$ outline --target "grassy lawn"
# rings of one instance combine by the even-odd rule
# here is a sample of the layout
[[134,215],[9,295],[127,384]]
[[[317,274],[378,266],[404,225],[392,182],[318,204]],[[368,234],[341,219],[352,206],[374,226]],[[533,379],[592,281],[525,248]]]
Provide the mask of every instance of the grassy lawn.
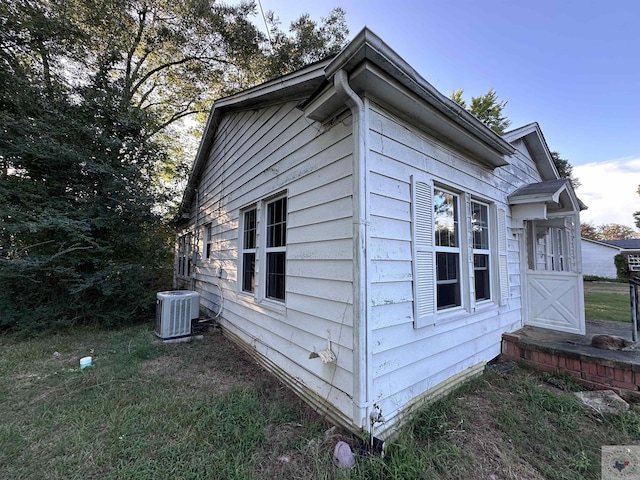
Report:
[[[333,448],[338,440],[348,441],[356,452],[360,439],[330,428],[325,422],[215,330],[205,336],[204,340],[187,344],[162,345],[153,341],[150,326],[140,326],[114,332],[82,330],[74,334],[60,334],[38,339],[22,340],[0,337],[0,477],[4,479],[298,479],[516,479],[597,479],[600,472],[600,446],[605,445],[636,444],[640,442],[640,413],[635,409],[618,416],[599,416],[580,405],[569,390],[577,388],[563,378],[547,382],[551,377],[507,365],[491,368],[482,377],[468,383],[453,394],[421,410],[395,440],[387,445],[385,458],[360,458],[354,470],[337,472],[331,463]],[[93,355],[94,365],[80,372],[79,357]]]
[[587,320],[610,320],[615,321],[630,322],[630,302],[629,287],[627,283],[604,282],[584,282],[585,316]]

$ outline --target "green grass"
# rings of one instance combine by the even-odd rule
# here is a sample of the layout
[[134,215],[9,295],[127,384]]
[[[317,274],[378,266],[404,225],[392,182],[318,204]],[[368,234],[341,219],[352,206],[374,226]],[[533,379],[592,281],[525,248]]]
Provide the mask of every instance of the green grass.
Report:
[[[339,432],[326,435],[328,425],[270,376],[262,371],[218,332],[206,335],[204,341],[164,346],[155,342],[148,327],[134,327],[114,332],[83,330],[78,332],[28,340],[0,338],[0,473],[2,480],[41,478],[56,479],[275,479],[423,479],[504,478],[594,479],[599,477],[601,445],[636,444],[640,441],[640,415],[635,409],[618,416],[596,416],[579,404],[571,392],[579,388],[569,380],[518,368],[503,370],[493,369],[449,395],[417,411],[393,442],[388,442],[385,457],[361,457],[353,470],[337,471],[331,464],[333,448],[338,440],[348,441],[356,451],[361,439]],[[78,359],[92,354],[95,366],[79,371]],[[549,384],[558,385],[564,390],[553,389]]]
[[[267,438],[268,429],[291,423],[305,425],[295,436],[295,441],[304,443],[327,427],[269,376],[247,383],[242,376],[255,368],[224,342],[222,350],[213,353],[206,350],[215,346],[202,343],[163,345],[154,342],[149,328],[136,327],[113,333],[86,331],[73,335],[14,342],[5,338],[0,343],[3,354],[0,360],[0,460],[2,479],[25,478],[78,479],[94,478],[117,479],[207,478],[242,479],[253,477],[259,449],[266,443],[276,450],[284,446]],[[217,382],[208,382],[206,371],[219,368],[229,373],[221,391]],[[94,365],[81,371],[78,358],[86,355],[94,356]],[[162,358],[161,369],[148,368]],[[203,374],[193,374],[196,366]]]
[[585,318],[588,320],[605,320],[626,322],[630,322],[630,301],[629,288],[628,284],[609,282],[584,282]]

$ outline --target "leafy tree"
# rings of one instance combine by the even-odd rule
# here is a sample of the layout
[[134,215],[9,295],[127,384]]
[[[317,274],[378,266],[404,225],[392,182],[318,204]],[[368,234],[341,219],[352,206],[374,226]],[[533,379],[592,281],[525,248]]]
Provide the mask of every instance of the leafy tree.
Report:
[[598,231],[596,227],[591,223],[581,223],[580,228],[581,226],[581,237],[584,238],[594,240],[600,240],[600,238],[598,238]]
[[[94,321],[115,324],[146,317],[152,312],[154,291],[169,287],[172,273],[172,232],[160,214],[171,194],[166,181],[187,168],[174,155],[182,146],[175,143],[172,127],[186,116],[205,111],[211,99],[261,81],[274,70],[278,49],[266,50],[264,38],[249,21],[252,3],[231,7],[207,0],[168,2],[164,0],[87,0],[10,0],[0,4],[0,285],[0,330],[27,329]],[[317,30],[327,43],[346,28],[338,13],[332,27],[314,24],[303,29],[311,39]],[[313,58],[313,48],[305,49],[306,40],[301,38],[299,49],[289,54],[291,58]]]
[[278,76],[301,68],[305,65],[315,62],[338,52],[346,44],[348,32],[346,25],[346,15],[344,10],[340,8],[334,8],[327,17],[321,19],[323,23],[319,24],[311,19],[308,14],[304,14],[292,23],[289,31],[291,35],[286,35],[280,28],[280,21],[272,11],[267,12],[267,22],[269,26],[269,36],[272,49],[267,68],[266,74],[269,78]]
[[567,159],[563,159],[557,151],[552,151],[551,154],[552,159],[558,171],[560,178],[565,178],[569,180],[574,189],[577,189],[581,184],[579,181],[579,179],[573,176],[573,167]]
[[581,234],[582,238],[602,241],[603,240],[620,240],[640,238],[640,233],[627,226],[619,224],[612,223],[595,226],[591,223],[581,223]]
[[603,240],[622,240],[629,239],[640,238],[640,234],[632,229],[632,228],[621,224],[610,223],[598,226],[598,236]]
[[453,91],[449,98],[461,106],[466,109],[482,122],[498,134],[502,134],[510,126],[511,121],[503,115],[503,111],[507,103],[506,101],[499,101],[497,94],[493,88],[490,88],[486,94],[476,97],[472,97],[470,105],[467,105],[463,98],[464,89]]
[[[503,115],[503,110],[507,103],[506,101],[499,101],[497,94],[491,87],[487,93],[478,97],[473,97],[469,106],[463,98],[464,90],[460,89],[452,92],[450,98],[475,116],[497,134],[502,134],[511,125],[511,121]],[[580,184],[579,180],[573,176],[573,168],[569,161],[561,158],[558,152],[552,150],[551,157],[561,178],[569,179],[574,189],[578,188]]]

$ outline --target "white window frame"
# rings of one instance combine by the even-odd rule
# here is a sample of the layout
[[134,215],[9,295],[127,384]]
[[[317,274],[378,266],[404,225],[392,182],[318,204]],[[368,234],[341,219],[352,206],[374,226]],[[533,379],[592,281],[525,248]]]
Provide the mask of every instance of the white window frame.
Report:
[[[474,299],[476,303],[490,302],[493,298],[493,283],[492,279],[494,275],[493,268],[493,260],[492,247],[493,241],[492,222],[491,218],[492,210],[490,205],[475,199],[471,199],[471,210],[469,214],[471,233],[471,262],[473,266],[474,288]],[[486,221],[483,228],[486,230],[486,248],[479,248],[475,241],[475,228],[473,219],[474,211],[474,204],[482,208],[486,213]],[[487,271],[487,284],[485,288],[488,290],[488,295],[483,298],[478,298],[477,278],[478,272],[483,270]],[[478,268],[476,265],[476,255],[481,255],[486,257],[486,264],[485,268]]]
[[[238,247],[238,292],[243,295],[253,297],[255,301],[280,312],[286,302],[287,239],[288,233],[287,229],[289,205],[287,192],[265,198],[256,204],[250,205],[240,210]],[[269,277],[270,273],[268,260],[271,254],[284,254],[279,274],[283,276],[282,281],[282,298],[270,294],[270,288],[273,277]],[[255,248],[245,248],[246,213],[255,211]],[[269,214],[271,206],[284,199],[284,216],[278,223],[281,227],[270,230]],[[254,280],[253,291],[245,290],[245,254],[254,254]],[[272,245],[269,239],[269,233],[278,230],[281,234],[281,240]]]
[[[509,296],[509,282],[508,275],[506,210],[493,203],[479,198],[463,190],[448,186],[421,175],[414,175],[411,179],[412,222],[414,314],[414,328],[420,328],[462,318],[480,309],[496,308],[507,303]],[[436,245],[436,220],[434,202],[437,191],[452,195],[457,209],[457,246]],[[437,254],[441,252],[458,254],[458,273],[459,305],[445,306],[438,307],[438,286],[446,283],[437,279]],[[488,248],[474,248],[473,237],[472,213],[474,204],[481,205],[487,216],[486,225],[488,244],[482,246]],[[476,299],[474,254],[487,255],[488,282],[489,298]]]
[[[264,298],[272,301],[284,303],[286,300],[286,262],[287,240],[288,200],[286,195],[279,195],[264,201],[264,233],[264,246],[265,254],[262,260],[264,267],[264,289],[262,293]],[[284,208],[283,217],[278,221],[271,223],[269,217],[270,207],[275,204],[284,201]],[[282,297],[270,295],[271,285],[271,281],[273,281],[273,275],[282,275]],[[270,272],[269,257],[272,255],[283,255],[284,260],[280,272]],[[279,229],[280,238],[275,238],[274,234],[276,237]],[[271,245],[272,239],[275,245]]]
[[214,242],[214,229],[213,224],[214,223],[210,222],[204,225],[204,233],[203,237],[204,241],[204,259],[209,260],[213,258]]
[[189,277],[191,273],[191,264],[192,248],[193,236],[191,232],[188,232],[178,237],[177,264],[176,275],[179,277]]
[[[436,185],[433,190],[434,216],[433,215],[434,231],[434,247],[436,260],[435,264],[436,274],[436,307],[439,313],[456,309],[464,308],[465,304],[465,296],[463,280],[464,275],[462,267],[464,258],[464,250],[463,245],[465,236],[463,234],[463,224],[460,220],[465,217],[461,202],[461,194]],[[438,237],[437,218],[435,214],[435,204],[436,192],[451,196],[453,200],[453,227],[454,231],[453,240],[454,246],[438,244]],[[442,270],[438,264],[438,260],[444,254],[448,262],[452,255],[456,255],[457,260],[454,266],[456,270],[456,277],[454,280],[448,279],[438,279],[438,275]],[[450,304],[442,306],[439,305],[440,291],[440,286],[453,285],[457,286],[457,297],[454,304]]]
[[[240,220],[239,257],[238,262],[240,275],[239,288],[240,292],[246,294],[255,295],[258,282],[258,248],[259,223],[258,206],[254,204],[240,211],[241,222]],[[250,289],[245,289],[245,255],[253,255],[253,280]],[[247,215],[253,213],[254,228],[248,231],[253,231],[253,247],[247,247],[245,240],[247,232]]]

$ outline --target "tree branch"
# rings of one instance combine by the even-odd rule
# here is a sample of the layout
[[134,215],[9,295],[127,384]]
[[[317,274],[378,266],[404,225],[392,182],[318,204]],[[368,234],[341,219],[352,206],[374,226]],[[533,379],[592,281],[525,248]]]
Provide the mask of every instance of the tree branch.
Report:
[[[138,11],[139,24],[133,44],[127,53],[127,57],[125,79],[125,85],[130,94],[130,99],[133,95],[131,88],[133,81],[132,70],[133,58],[142,38],[146,24],[146,16],[149,11],[148,7],[145,5],[142,10]],[[141,61],[136,66],[134,70],[134,74],[138,71],[139,67],[146,57],[146,54]]]
[[193,56],[188,56],[176,61],[165,63],[154,68],[141,77],[132,88],[131,92],[132,96],[149,78],[158,73],[169,68],[194,61],[203,62],[211,61],[212,62],[216,62],[228,65],[234,65],[233,62],[215,57]]

